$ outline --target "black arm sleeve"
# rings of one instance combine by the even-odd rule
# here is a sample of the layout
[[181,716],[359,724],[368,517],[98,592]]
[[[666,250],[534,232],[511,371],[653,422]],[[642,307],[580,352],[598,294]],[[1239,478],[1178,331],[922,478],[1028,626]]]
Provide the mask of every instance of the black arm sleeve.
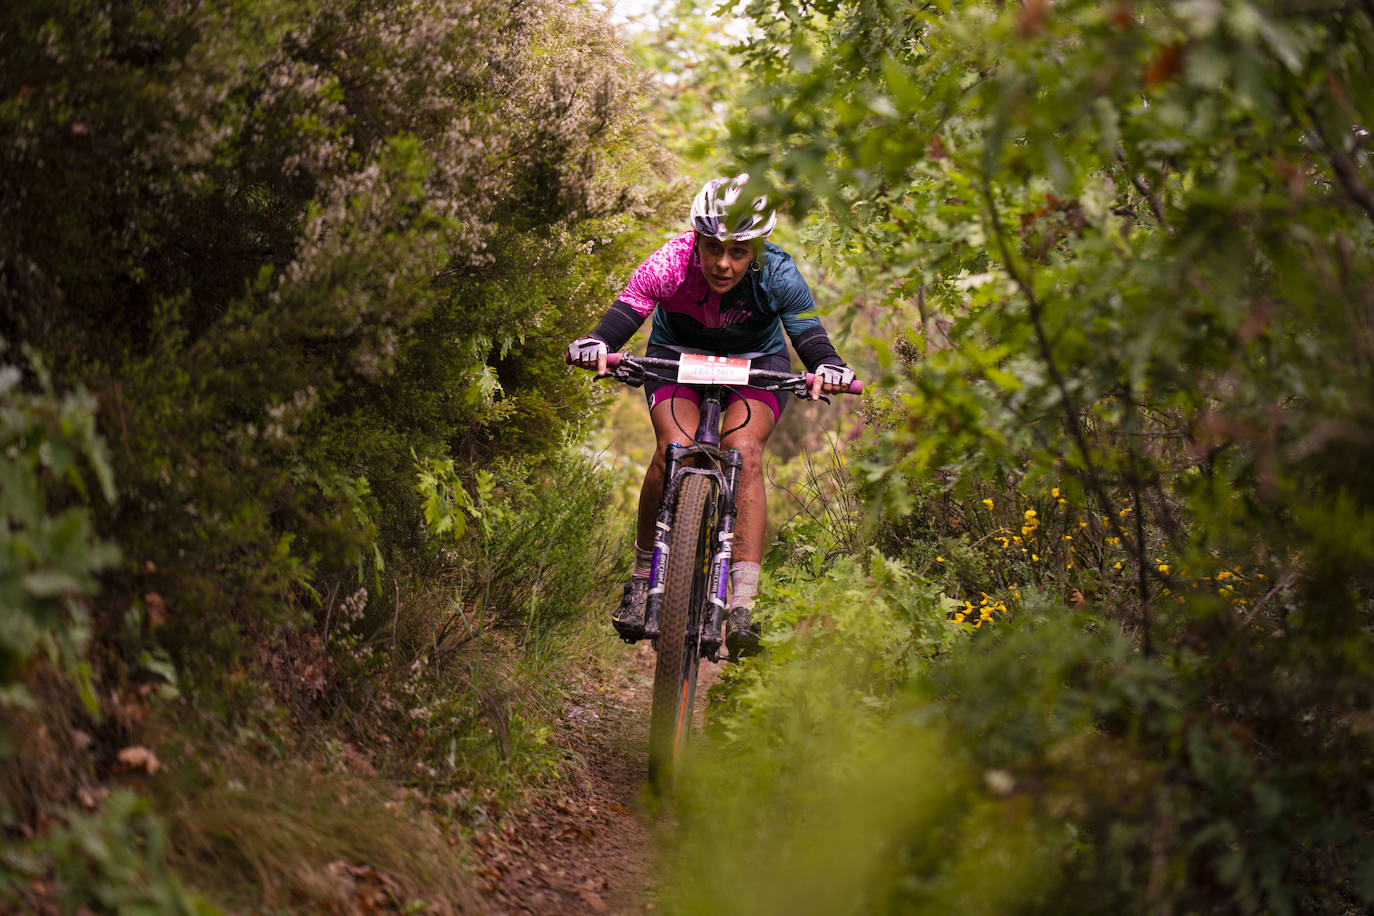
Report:
[[629,305],[618,300],[607,310],[590,335],[606,343],[609,350],[615,351],[624,346],[639,328],[644,318]]
[[826,364],[842,367],[847,365],[838,355],[823,327],[818,326],[802,333],[792,341],[794,349],[809,371],[814,372],[819,365]]

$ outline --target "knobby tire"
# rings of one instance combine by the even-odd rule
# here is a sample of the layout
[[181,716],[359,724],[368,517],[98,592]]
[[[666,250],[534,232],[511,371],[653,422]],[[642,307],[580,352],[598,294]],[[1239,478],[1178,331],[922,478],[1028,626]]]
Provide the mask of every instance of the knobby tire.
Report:
[[687,474],[680,485],[669,541],[669,552],[657,647],[650,729],[649,775],[651,784],[661,789],[668,788],[691,729],[699,659],[699,634],[711,557],[715,481],[703,475]]

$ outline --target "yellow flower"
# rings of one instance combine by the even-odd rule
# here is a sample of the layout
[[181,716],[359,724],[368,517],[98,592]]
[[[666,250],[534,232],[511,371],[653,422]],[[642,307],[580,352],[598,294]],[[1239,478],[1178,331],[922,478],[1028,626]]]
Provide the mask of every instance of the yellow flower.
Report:
[[1066,507],[1068,503],[1066,499],[1060,498],[1057,502],[1059,507],[1062,508]]
[[1170,565],[1166,563],[1160,563],[1158,566],[1158,571],[1164,574],[1168,574],[1171,569]]
[[991,498],[986,498],[981,501],[987,509],[992,510],[994,507],[994,500]]
[[963,613],[956,613],[954,617],[954,622],[958,623],[962,623],[965,619]]
[[1033,562],[1038,562],[1040,558],[1039,557],[1038,555],[1033,553],[1032,555],[1031,553],[1031,558]]
[[1065,535],[1061,537],[1061,541],[1067,543],[1073,540],[1073,535]]
[[1060,498],[1060,488],[1056,487],[1051,490],[1051,496],[1055,498]]
[[1081,520],[1078,521],[1078,526],[1080,529],[1088,527],[1088,522]]
[[1035,509],[1026,509],[1024,515],[1026,519],[1031,519],[1036,517],[1037,513]]
[[937,556],[934,560],[939,563],[944,563],[945,559],[941,556]]
[[1123,566],[1123,562],[1119,561],[1114,565],[1113,569],[1117,570],[1121,570]]
[[1021,595],[1021,593],[1017,589],[1013,594],[1015,599],[1020,599]]

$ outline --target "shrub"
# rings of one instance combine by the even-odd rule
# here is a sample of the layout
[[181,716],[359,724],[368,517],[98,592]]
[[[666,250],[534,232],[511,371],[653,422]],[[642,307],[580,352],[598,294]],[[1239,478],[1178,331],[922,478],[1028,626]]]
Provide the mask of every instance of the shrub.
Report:
[[[4,463],[0,478],[0,602],[6,610],[0,621],[0,703],[8,712],[31,702],[23,683],[38,665],[56,664],[79,690],[89,715],[98,715],[99,707],[84,651],[92,626],[85,601],[97,591],[97,575],[118,562],[119,552],[95,533],[89,503],[94,499],[112,500],[115,493],[107,446],[96,430],[94,400],[83,389],[58,395],[43,363],[33,363],[36,392],[25,391],[21,367],[0,362],[0,453]],[[9,754],[8,726],[0,723],[0,755]]]

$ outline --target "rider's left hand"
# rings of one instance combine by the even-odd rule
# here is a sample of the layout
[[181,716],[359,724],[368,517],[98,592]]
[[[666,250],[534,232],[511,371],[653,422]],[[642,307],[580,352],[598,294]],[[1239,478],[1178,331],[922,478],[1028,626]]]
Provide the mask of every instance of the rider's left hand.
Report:
[[822,364],[815,369],[810,394],[811,400],[819,400],[822,391],[845,392],[855,377],[853,370],[848,367],[828,364]]

